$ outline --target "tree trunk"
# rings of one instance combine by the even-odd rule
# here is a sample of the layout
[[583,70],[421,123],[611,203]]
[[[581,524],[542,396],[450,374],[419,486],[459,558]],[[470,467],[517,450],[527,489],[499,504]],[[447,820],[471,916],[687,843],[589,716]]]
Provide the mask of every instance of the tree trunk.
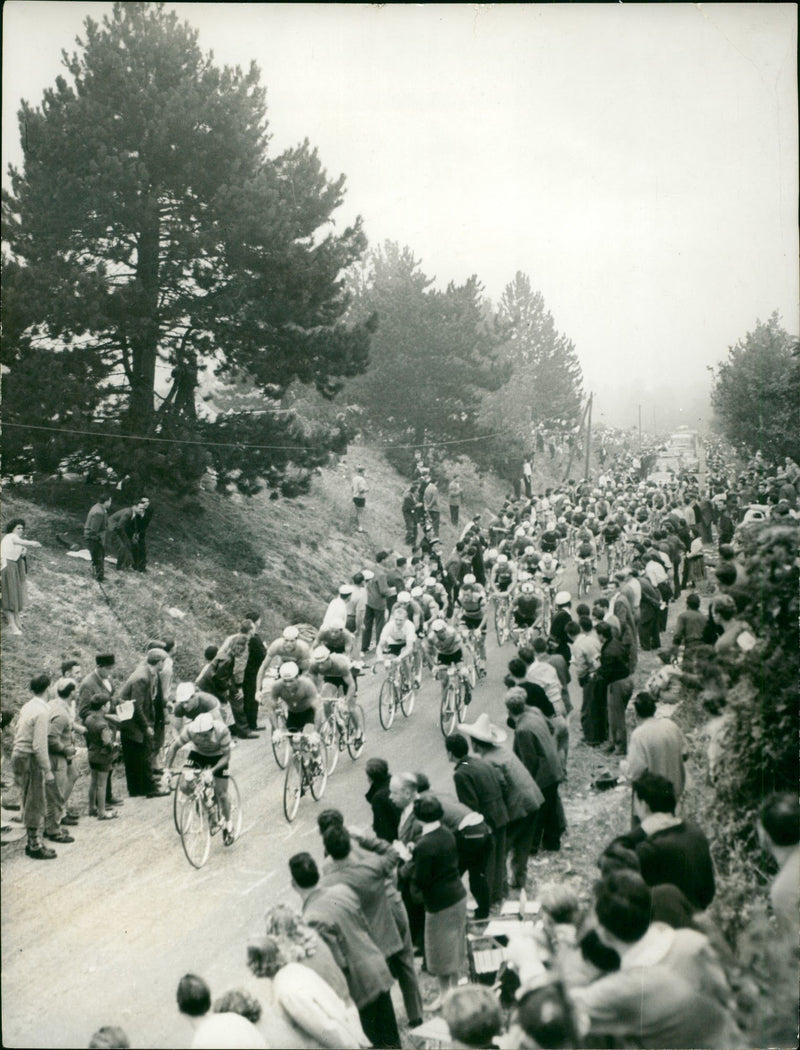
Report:
[[144,204],[143,222],[138,241],[135,306],[136,314],[131,320],[132,332],[132,377],[129,410],[131,424],[137,433],[148,434],[152,432],[155,421],[154,392],[159,332],[158,298],[159,288],[159,237],[160,229],[157,197],[151,196]]

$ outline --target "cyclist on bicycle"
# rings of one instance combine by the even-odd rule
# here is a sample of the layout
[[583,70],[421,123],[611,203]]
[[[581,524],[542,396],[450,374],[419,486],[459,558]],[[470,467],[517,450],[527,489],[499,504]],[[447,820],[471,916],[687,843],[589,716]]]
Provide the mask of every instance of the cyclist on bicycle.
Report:
[[536,591],[534,584],[529,581],[521,583],[518,595],[513,599],[511,611],[514,624],[518,629],[523,630],[541,625],[542,602]]
[[301,674],[297,662],[287,661],[280,666],[278,679],[272,688],[271,699],[273,704],[278,700],[282,700],[287,706],[286,727],[289,732],[302,732],[307,725],[319,726],[322,714],[319,694],[315,684],[307,675]]
[[[347,704],[348,710],[352,713],[354,709],[356,698],[356,682],[351,661],[346,655],[338,653],[333,653],[324,645],[319,645],[312,652],[312,663],[308,673],[318,686],[322,682],[341,690]],[[323,707],[327,703],[322,697]]]
[[409,620],[406,606],[401,604],[395,604],[392,610],[391,617],[382,631],[376,650],[376,666],[394,657],[400,661],[400,670],[404,681],[408,683],[411,676],[407,672],[407,665],[406,660],[412,656],[416,640],[416,634],[413,623]]
[[422,608],[419,602],[413,595],[413,591],[407,589],[401,591],[397,596],[396,604],[405,608],[409,620],[412,624],[414,628],[416,637],[420,635],[422,629],[424,617]]
[[519,561],[518,568],[520,572],[526,572],[533,576],[538,569],[541,558],[540,554],[536,551],[534,545],[530,545],[525,548]]
[[544,553],[540,561],[538,568],[538,576],[543,586],[554,594],[557,589],[563,574],[563,567],[553,553]]
[[231,846],[234,840],[227,780],[232,741],[230,732],[223,722],[209,711],[202,713],[184,727],[167,752],[166,765],[170,766],[178,750],[187,744],[192,744],[186,763],[196,769],[209,771],[213,779],[214,792],[223,817],[223,841],[225,846]]
[[595,569],[595,563],[597,555],[596,545],[591,533],[588,529],[581,529],[577,537],[576,562],[579,574],[584,566],[588,582],[591,582]]
[[[448,625],[443,619],[439,618],[433,621],[429,632],[425,641],[432,660],[435,655],[437,666],[460,665],[463,661],[463,638],[457,629]],[[446,693],[447,683],[446,676],[442,676],[442,696]]]
[[467,574],[463,579],[459,594],[457,605],[460,621],[466,629],[477,633],[477,645],[478,671],[481,677],[485,676],[486,651],[485,646],[487,627],[488,605],[486,599],[486,592],[482,585],[478,584],[476,578],[473,574]]
[[[220,712],[220,703],[218,698],[212,694],[199,690],[193,682],[182,682],[176,688],[176,699],[172,712],[174,718],[179,719],[187,718],[194,719],[201,714],[209,712]],[[222,720],[221,714],[217,714],[218,719]]]
[[540,547],[543,555],[550,554],[555,555],[558,547],[559,539],[559,535],[554,527],[549,527],[541,533],[540,542]]
[[311,647],[299,637],[299,629],[294,626],[287,626],[283,631],[282,636],[271,643],[257,675],[257,691],[261,691],[263,678],[267,670],[276,665],[287,662],[293,662],[298,666],[299,672],[305,672],[311,664]]
[[353,636],[344,626],[337,624],[330,624],[319,629],[314,643],[315,647],[324,646],[332,653],[339,654],[345,654],[352,648]]

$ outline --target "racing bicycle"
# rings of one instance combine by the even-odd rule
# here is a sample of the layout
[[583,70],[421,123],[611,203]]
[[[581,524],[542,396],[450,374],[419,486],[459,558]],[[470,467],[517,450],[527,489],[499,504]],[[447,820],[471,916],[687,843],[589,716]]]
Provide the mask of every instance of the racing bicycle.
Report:
[[283,805],[286,820],[292,822],[297,814],[301,797],[309,791],[315,801],[319,801],[324,793],[328,774],[325,749],[320,746],[321,741],[318,734],[299,731],[293,732],[287,730],[290,748],[290,755],[284,778]]
[[459,722],[463,721],[465,711],[471,700],[472,696],[467,669],[464,664],[439,665],[436,672],[436,678],[443,683],[443,690],[440,705],[440,728],[445,737],[451,735]]
[[365,717],[363,709],[357,702],[351,711],[344,696],[338,695],[331,700],[323,696],[323,702],[328,713],[320,729],[320,736],[325,749],[328,776],[333,773],[337,765],[340,752],[346,748],[352,760],[358,759],[363,751],[365,742]]
[[[379,719],[384,730],[388,730],[393,723],[398,705],[405,717],[409,717],[413,710],[416,698],[416,692],[409,680],[409,672],[404,667],[404,659],[399,657],[387,657],[386,662],[387,666],[386,675],[379,692]],[[375,666],[373,672],[378,670]]]
[[[208,859],[212,836],[224,827],[224,818],[213,784],[214,778],[209,769],[202,770],[187,762],[182,769],[171,773],[170,786],[174,793],[174,821],[181,838],[183,849],[189,863],[196,868],[201,868]],[[237,840],[241,833],[242,823],[241,796],[235,779],[228,774],[226,778],[232,825],[233,842]]]

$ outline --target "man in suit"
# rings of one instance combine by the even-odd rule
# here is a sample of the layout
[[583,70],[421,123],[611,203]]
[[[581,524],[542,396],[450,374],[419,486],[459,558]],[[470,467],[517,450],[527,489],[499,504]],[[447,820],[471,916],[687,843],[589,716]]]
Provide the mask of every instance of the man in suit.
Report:
[[[323,888],[340,884],[346,885],[356,893],[367,923],[371,937],[382,952],[392,975],[399,980],[410,1028],[422,1023],[423,1006],[414,964],[414,956],[406,917],[399,926],[389,893],[398,894],[394,886],[394,872],[398,857],[391,851],[382,855],[362,849],[351,841],[350,833],[338,819],[339,814],[336,810],[336,819],[322,821],[331,811],[322,811],[319,822],[327,858],[323,866],[323,875],[318,885]],[[402,900],[396,903],[402,908]]]
[[308,853],[298,853],[289,859],[292,886],[302,900],[303,921],[317,929],[332,949],[334,956],[342,966],[351,996],[358,1010],[364,1032],[373,1046],[399,1048],[401,1044],[390,992],[392,977],[383,955],[369,934],[369,928],[355,892],[346,885],[320,886],[319,871],[313,857]]
[[130,535],[134,570],[143,573],[147,570],[146,532],[153,515],[153,509],[148,498],[142,495],[133,508],[134,513],[132,518]]
[[[412,773],[405,773],[390,776],[390,799],[399,813],[397,840],[407,847],[412,846],[421,835],[421,827],[413,812],[413,805],[417,795],[417,781]],[[424,954],[424,937],[425,915],[424,906],[421,899],[412,886],[412,871],[410,866],[404,865],[398,873],[398,883],[408,916],[412,941],[418,954]]]
[[538,812],[531,844],[531,852],[535,854],[541,842],[544,849],[555,851],[560,850],[560,813],[558,786],[563,776],[554,736],[544,715],[537,707],[527,705],[524,690],[513,688],[506,696],[505,701],[510,720],[514,722],[514,752],[520,759],[541,790],[544,800]]
[[266,646],[258,632],[261,622],[260,612],[254,610],[247,613],[245,619],[253,623],[253,629],[248,638],[248,653],[243,675],[242,685],[244,712],[249,732],[261,731],[265,726],[258,724],[258,701],[256,697],[256,691],[258,672],[266,656]]
[[156,648],[148,651],[143,662],[139,664],[121,688],[119,698],[121,702],[129,701],[133,703],[133,715],[119,724],[128,791],[131,796],[145,796],[149,798],[169,794],[169,790],[157,788],[152,776],[150,761],[153,739],[155,735],[154,722],[154,702],[159,682],[159,672],[167,655],[164,650]]
[[504,896],[504,877],[507,851],[506,830],[509,820],[508,810],[503,797],[503,780],[500,771],[474,754],[469,754],[468,738],[461,733],[455,732],[444,739],[449,761],[454,764],[453,778],[458,799],[464,804],[482,815],[492,834],[491,850],[487,867],[491,903],[502,903]]
[[[98,694],[106,694],[111,698],[113,705],[114,685],[109,673],[115,664],[115,655],[111,653],[96,654],[95,661],[95,670],[86,675],[79,683],[77,697],[77,721],[82,724],[75,727],[80,731],[85,718],[90,712],[89,703],[92,697]],[[112,796],[112,776],[109,775],[106,782],[106,806],[121,806],[123,801]]]

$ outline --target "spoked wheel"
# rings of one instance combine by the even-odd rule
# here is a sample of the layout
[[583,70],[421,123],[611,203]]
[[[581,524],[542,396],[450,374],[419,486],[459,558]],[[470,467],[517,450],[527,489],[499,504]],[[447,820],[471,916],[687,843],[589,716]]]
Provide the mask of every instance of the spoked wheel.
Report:
[[418,644],[413,653],[410,663],[410,671],[413,679],[412,686],[421,681],[423,664],[423,657],[421,648]]
[[544,601],[542,616],[542,636],[546,637],[549,635],[551,623],[551,610],[550,599],[549,598]]
[[363,751],[365,744],[365,715],[362,706],[357,703],[349,717],[346,741],[348,750],[350,757],[354,760],[358,759]]
[[331,713],[320,728],[320,737],[325,750],[328,773],[332,774],[338,763],[340,744],[340,730],[334,713]]
[[291,751],[290,741],[286,732],[286,725],[284,719],[270,714],[271,745],[276,762],[280,769],[285,769],[289,760],[289,756]]
[[194,797],[181,813],[181,820],[180,833],[182,845],[186,856],[192,866],[199,869],[205,864],[209,856],[211,837],[207,813],[202,800],[198,797]]
[[238,839],[241,833],[243,817],[242,815],[241,798],[237,783],[232,777],[228,777],[228,795],[232,828],[232,832],[234,841]]
[[176,830],[180,835],[181,827],[181,820],[184,810],[191,804],[193,791],[193,785],[185,777],[182,770],[174,789],[173,811],[174,821]]
[[316,753],[310,755],[307,759],[308,763],[310,786],[312,796],[317,802],[321,799],[324,793],[327,782],[328,773],[326,759],[326,753],[324,749],[320,748]]
[[379,716],[381,724],[384,730],[388,730],[393,723],[395,717],[397,702],[396,689],[393,681],[388,678],[382,683],[379,695]]
[[288,822],[292,822],[297,814],[302,793],[303,773],[300,759],[298,755],[292,754],[286,767],[284,784],[283,801],[284,814]]
[[450,736],[455,729],[458,719],[458,711],[460,687],[451,677],[448,681],[444,695],[441,700],[440,713],[440,724],[441,730],[444,736]]
[[463,722],[465,718],[466,708],[471,702],[472,698],[472,690],[468,681],[463,681],[456,694],[457,704],[457,711],[458,721]]
[[477,674],[476,659],[474,651],[468,647],[466,651],[464,663],[467,680],[471,689],[475,688],[477,680]]
[[401,694],[400,701],[400,706],[404,716],[409,717],[414,709],[416,697],[416,690],[412,687],[407,689]]
[[506,605],[497,605],[495,609],[495,628],[497,641],[500,646],[504,645],[508,637],[508,610]]

